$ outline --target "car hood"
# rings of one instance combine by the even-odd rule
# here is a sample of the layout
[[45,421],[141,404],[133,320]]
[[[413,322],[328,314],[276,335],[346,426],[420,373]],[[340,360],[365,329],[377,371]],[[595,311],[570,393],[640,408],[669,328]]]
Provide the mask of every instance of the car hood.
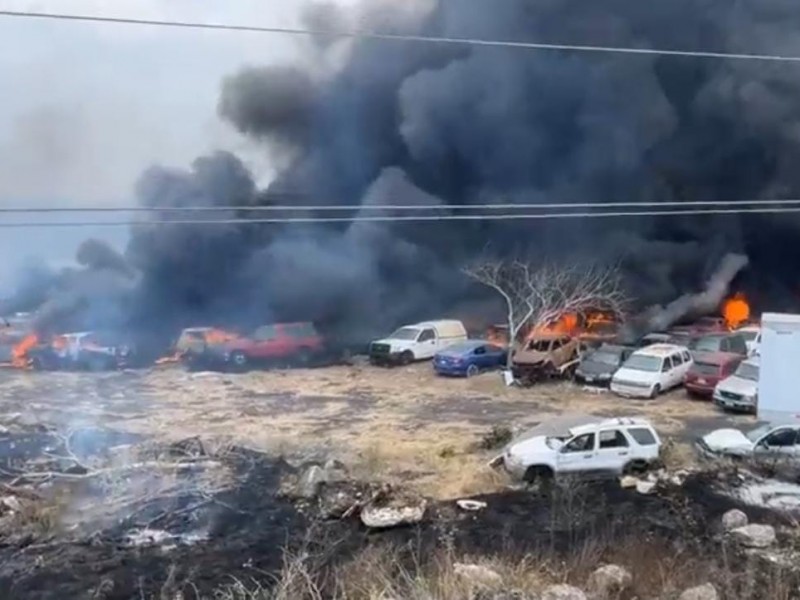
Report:
[[628,381],[634,383],[653,383],[656,379],[657,373],[653,372],[630,369],[623,367],[615,371],[614,379],[618,381]]
[[512,459],[530,461],[533,457],[548,456],[556,454],[557,449],[550,448],[547,443],[547,436],[534,436],[509,445],[506,452]]
[[384,344],[389,345],[392,351],[400,351],[413,348],[417,342],[414,340],[404,340],[388,338],[382,338],[384,339],[375,340],[371,343],[376,344]]
[[757,391],[757,382],[732,375],[719,382],[717,389],[742,395],[754,395]]
[[618,368],[604,363],[591,361],[592,360],[586,360],[579,365],[578,369],[581,373],[591,375],[601,375],[605,374],[609,375],[614,373]]
[[752,450],[754,445],[742,432],[736,429],[723,428],[713,431],[702,438],[707,447],[711,450],[715,452],[746,453]]

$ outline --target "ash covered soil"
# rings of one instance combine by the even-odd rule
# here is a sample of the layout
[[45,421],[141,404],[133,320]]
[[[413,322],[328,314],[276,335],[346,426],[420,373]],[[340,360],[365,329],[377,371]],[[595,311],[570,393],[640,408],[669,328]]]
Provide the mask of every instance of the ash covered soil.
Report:
[[[749,417],[724,418],[708,403],[689,400],[680,391],[648,403],[625,400],[562,383],[526,389],[506,388],[496,373],[461,381],[434,377],[428,364],[393,370],[347,367],[238,374],[188,373],[176,368],[100,374],[0,372],[0,491],[18,490],[13,505],[0,504],[0,598],[171,598],[216,598],[231,581],[270,582],[281,569],[287,549],[326,555],[326,568],[335,568],[369,547],[385,544],[416,549],[415,557],[431,554],[444,543],[461,556],[554,553],[566,556],[589,538],[603,540],[595,549],[598,559],[616,559],[615,550],[644,542],[655,553],[666,547],[686,557],[715,555],[713,524],[725,510],[740,504],[734,498],[714,492],[702,476],[692,477],[682,486],[647,496],[622,488],[615,482],[582,485],[545,494],[508,490],[507,482],[485,466],[492,453],[478,449],[479,439],[494,425],[528,426],[565,412],[646,415],[681,445],[711,427],[731,422],[747,427]],[[281,494],[282,482],[297,476],[308,462],[334,458],[348,465],[352,481],[390,484],[432,498],[423,523],[381,533],[367,531],[356,517],[325,520],[313,502],[297,504]],[[486,510],[471,514],[456,509],[452,500],[470,496],[486,502]],[[781,520],[768,511],[749,507],[749,514],[765,522]]]
[[576,412],[605,416],[640,415],[650,418],[662,434],[684,444],[714,428],[725,426],[750,427],[753,417],[724,415],[708,402],[689,399],[681,389],[651,401],[626,400],[566,383],[547,384],[525,389],[505,387],[498,373],[488,373],[468,380],[436,377],[427,363],[404,368],[383,369],[366,366],[347,366],[312,369],[257,371],[241,374],[207,372],[191,373],[175,368],[105,373],[39,373],[0,370],[0,421],[14,419],[70,430],[91,427],[106,427],[168,442],[200,435],[271,453],[334,457],[350,464],[359,463],[382,476],[401,480],[434,497],[448,498],[465,493],[485,491],[485,481],[474,486],[464,469],[478,471],[487,458],[469,450],[492,426],[526,427],[560,414]]

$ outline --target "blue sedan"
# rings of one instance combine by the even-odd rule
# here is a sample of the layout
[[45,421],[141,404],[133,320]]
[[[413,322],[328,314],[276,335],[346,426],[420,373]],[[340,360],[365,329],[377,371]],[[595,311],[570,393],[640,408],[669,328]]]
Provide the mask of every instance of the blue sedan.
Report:
[[506,363],[507,353],[505,348],[483,340],[469,340],[448,347],[436,354],[433,360],[433,367],[437,374],[444,375],[465,376],[469,377],[477,374],[481,371],[503,367]]

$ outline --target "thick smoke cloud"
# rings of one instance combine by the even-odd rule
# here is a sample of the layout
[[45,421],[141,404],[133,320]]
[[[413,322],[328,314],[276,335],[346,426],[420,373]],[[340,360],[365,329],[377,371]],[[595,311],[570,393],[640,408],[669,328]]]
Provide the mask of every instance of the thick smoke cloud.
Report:
[[[246,68],[224,80],[218,107],[221,118],[287,164],[267,189],[258,189],[243,163],[228,153],[202,157],[186,173],[155,168],[144,174],[137,191],[144,206],[249,206],[279,204],[362,207],[318,216],[375,216],[375,206],[419,204],[438,208],[426,214],[448,214],[452,204],[639,201],[652,202],[797,197],[800,186],[800,68],[796,64],[407,43],[364,40],[337,41],[324,36],[310,44],[320,66],[307,72],[296,66]],[[642,305],[663,304],[704,288],[709,280],[745,288],[756,301],[778,310],[793,307],[796,293],[788,283],[800,277],[800,250],[795,250],[799,221],[791,215],[706,215],[546,221],[385,223],[343,222],[307,225],[152,225],[135,229],[126,259],[138,278],[129,322],[177,326],[201,321],[254,323],[268,319],[313,319],[339,332],[372,333],[406,319],[433,317],[467,304],[475,292],[458,274],[458,266],[491,245],[494,252],[612,256],[622,261],[632,293]],[[407,8],[384,4],[351,14],[324,4],[307,12],[308,23],[357,23],[360,28],[420,35],[674,49],[796,54],[800,7],[783,0],[710,1],[680,0],[658,5],[627,0],[593,3],[568,0],[482,2],[465,7],[460,0],[440,0]],[[747,255],[750,265],[718,280],[712,277],[728,253]],[[324,58],[332,52],[347,58],[333,67]],[[214,217],[263,214],[232,209]],[[165,211],[157,219],[180,218]],[[726,293],[716,286],[713,299]],[[291,210],[272,214],[300,216]]]

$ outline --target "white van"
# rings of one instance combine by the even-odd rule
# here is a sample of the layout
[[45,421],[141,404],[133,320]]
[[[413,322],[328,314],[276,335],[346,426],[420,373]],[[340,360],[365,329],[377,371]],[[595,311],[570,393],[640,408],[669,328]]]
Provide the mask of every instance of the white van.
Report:
[[467,337],[467,332],[462,322],[457,320],[439,320],[418,323],[401,327],[389,336],[372,342],[369,351],[371,364],[408,364],[417,360],[431,359],[439,351],[453,344],[465,341]]
[[662,392],[681,385],[686,374],[693,362],[690,352],[685,347],[669,344],[655,344],[635,351],[613,376],[610,387],[611,391],[621,396],[632,397],[654,398]]

